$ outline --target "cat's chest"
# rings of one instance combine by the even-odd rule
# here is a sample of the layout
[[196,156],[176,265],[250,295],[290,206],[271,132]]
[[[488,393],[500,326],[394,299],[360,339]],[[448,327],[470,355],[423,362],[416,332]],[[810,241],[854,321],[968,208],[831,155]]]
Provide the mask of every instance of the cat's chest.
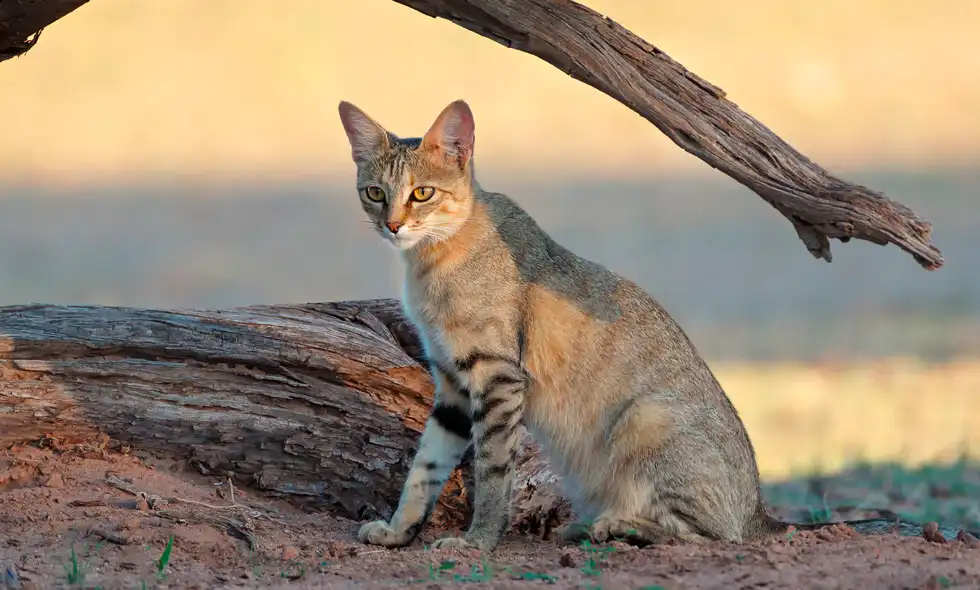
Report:
[[460,295],[438,285],[431,285],[408,279],[403,286],[403,303],[409,316],[413,322],[422,332],[424,337],[431,339],[437,337],[458,322],[454,319],[459,315]]
[[493,350],[501,353],[516,352],[518,327],[515,318],[514,290],[508,288],[507,284],[501,284],[494,288],[475,281],[456,280],[430,284],[406,280],[403,291],[403,303],[410,318],[420,332],[430,353],[435,353],[435,360],[450,361],[469,355],[475,350]]
[[414,281],[406,281],[403,291],[403,303],[409,317],[417,328],[430,354],[434,353],[438,360],[451,362],[459,351],[455,351],[454,343],[461,332],[471,331],[473,324],[480,321],[477,315],[483,316],[489,313],[485,306],[477,314],[473,312],[481,306],[474,295],[461,289],[455,289],[440,285],[428,285]]

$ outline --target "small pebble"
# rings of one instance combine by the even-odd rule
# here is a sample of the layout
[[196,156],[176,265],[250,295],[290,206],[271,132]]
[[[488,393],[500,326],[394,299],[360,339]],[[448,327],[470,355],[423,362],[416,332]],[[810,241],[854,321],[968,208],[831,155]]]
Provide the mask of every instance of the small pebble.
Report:
[[343,543],[335,540],[327,541],[326,548],[326,556],[330,559],[335,559],[343,557],[355,557],[358,553],[358,549],[355,545],[347,546]]
[[65,487],[65,483],[63,478],[60,473],[54,472],[48,478],[44,483],[44,487],[59,489]]
[[928,541],[936,543],[946,543],[947,541],[940,531],[938,523],[934,521],[930,521],[923,525],[923,537]]
[[559,565],[563,567],[575,567],[576,565],[575,561],[570,552],[566,551],[560,555],[559,561]]
[[960,530],[957,535],[956,539],[971,548],[976,549],[980,548],[980,541],[974,536],[966,531]]

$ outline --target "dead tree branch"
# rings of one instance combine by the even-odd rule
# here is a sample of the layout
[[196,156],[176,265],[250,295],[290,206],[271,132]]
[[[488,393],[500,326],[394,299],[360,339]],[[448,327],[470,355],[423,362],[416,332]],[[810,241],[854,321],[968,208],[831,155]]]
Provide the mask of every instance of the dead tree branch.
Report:
[[430,16],[443,18],[508,47],[534,55],[619,101],[655,125],[678,146],[756,192],[793,224],[801,240],[815,257],[832,261],[829,238],[837,238],[844,242],[854,238],[885,245],[891,242],[911,254],[920,265],[932,271],[943,264],[942,254],[930,241],[931,225],[908,208],[871,189],[839,179],[809,159],[725,97],[725,92],[689,71],[660,50],[612,20],[571,0],[394,0]]
[[89,0],[0,0],[0,62],[22,55],[31,49],[36,43],[43,29],[87,2]]

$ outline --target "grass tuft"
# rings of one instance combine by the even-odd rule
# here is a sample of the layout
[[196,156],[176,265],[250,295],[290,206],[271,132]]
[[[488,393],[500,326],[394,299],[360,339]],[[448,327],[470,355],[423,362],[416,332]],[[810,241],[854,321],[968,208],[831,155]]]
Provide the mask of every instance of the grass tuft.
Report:
[[156,562],[156,567],[158,575],[162,577],[166,577],[165,570],[170,560],[174,542],[174,537],[171,535],[160,557]]

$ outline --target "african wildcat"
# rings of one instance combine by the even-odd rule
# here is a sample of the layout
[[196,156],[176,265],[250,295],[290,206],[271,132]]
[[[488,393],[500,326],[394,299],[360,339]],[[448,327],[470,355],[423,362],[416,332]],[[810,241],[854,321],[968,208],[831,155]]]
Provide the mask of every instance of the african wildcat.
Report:
[[409,544],[421,529],[449,474],[473,442],[475,473],[475,511],[470,529],[463,538],[442,538],[433,545],[494,549],[510,521],[510,494],[521,422],[543,446],[582,522],[565,527],[560,536],[567,541],[589,536],[600,542],[617,535],[641,542],[660,542],[671,537],[698,543],[711,539],[743,541],[782,530],[785,525],[769,517],[763,507],[754,450],[739,416],[713,375],[682,330],[652,298],[635,284],[557,245],[520,207],[504,195],[484,191],[473,176],[474,118],[465,101],[448,104],[422,139],[399,139],[350,103],[340,102],[339,113],[351,145],[362,207],[378,232],[400,252],[405,264],[404,305],[420,332],[437,386],[435,403],[391,523],[376,521],[362,525],[358,536],[364,542],[391,547]]

